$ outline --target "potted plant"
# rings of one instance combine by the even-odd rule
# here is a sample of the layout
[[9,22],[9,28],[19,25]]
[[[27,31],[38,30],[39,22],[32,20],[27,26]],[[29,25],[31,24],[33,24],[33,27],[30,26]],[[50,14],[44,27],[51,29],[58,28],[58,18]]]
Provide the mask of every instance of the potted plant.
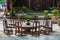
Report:
[[56,9],[54,9],[55,10],[52,10],[53,15],[54,14],[53,22],[54,24],[57,23],[59,17],[58,15],[59,11]]
[[27,19],[27,21],[26,25],[30,25],[30,21],[29,23],[30,19]]
[[33,18],[32,16],[26,16],[27,21],[26,25],[30,25],[30,19],[34,19]]

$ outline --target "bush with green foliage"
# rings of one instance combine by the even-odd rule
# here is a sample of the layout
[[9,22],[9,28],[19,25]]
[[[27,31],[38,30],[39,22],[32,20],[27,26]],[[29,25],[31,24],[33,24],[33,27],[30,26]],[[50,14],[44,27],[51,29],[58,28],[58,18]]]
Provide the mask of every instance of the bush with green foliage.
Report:
[[47,14],[48,14],[49,11],[48,10],[44,10],[44,13]]
[[35,18],[32,16],[24,16],[28,19],[27,20],[33,19],[31,18]]
[[21,12],[28,13],[36,13],[36,11],[34,11],[30,8],[24,6],[22,7],[14,7],[15,12],[20,12],[23,13]]
[[58,15],[59,11],[56,9],[55,8],[52,12],[53,14]]
[[20,12],[18,11],[22,10],[22,7],[14,7],[15,12]]

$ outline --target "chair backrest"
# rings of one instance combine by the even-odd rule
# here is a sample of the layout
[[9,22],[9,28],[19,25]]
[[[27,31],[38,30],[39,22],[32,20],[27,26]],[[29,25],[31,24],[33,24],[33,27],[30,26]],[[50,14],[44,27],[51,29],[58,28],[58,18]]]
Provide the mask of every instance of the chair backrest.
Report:
[[22,27],[22,23],[20,22],[15,22],[16,28],[21,28]]
[[40,25],[41,25],[45,26],[46,22],[46,20],[40,20]]
[[13,24],[15,23],[15,19],[7,19],[8,22],[6,23],[10,24],[8,23]]
[[16,30],[19,32],[17,33],[21,33],[23,31],[22,28],[22,23],[20,22],[15,22],[15,26],[16,24],[15,29]]
[[53,23],[52,20],[47,20],[46,22],[46,26],[51,27],[52,27]]
[[40,26],[40,21],[38,20],[34,20],[33,23],[33,27],[37,27]]
[[4,21],[3,19],[3,27],[6,28],[7,28],[8,25],[7,24],[6,18]]

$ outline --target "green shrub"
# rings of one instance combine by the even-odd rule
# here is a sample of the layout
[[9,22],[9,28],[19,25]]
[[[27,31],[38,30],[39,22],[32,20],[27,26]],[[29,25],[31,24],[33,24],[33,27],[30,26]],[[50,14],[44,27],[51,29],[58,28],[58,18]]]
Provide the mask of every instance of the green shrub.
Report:
[[23,11],[25,13],[33,13],[34,11],[30,8],[24,6],[22,7],[14,7],[15,12],[17,12],[21,11],[22,12]]
[[59,11],[56,9],[55,8],[52,12],[53,14],[58,15]]
[[48,14],[49,11],[48,10],[44,10],[44,13],[47,14]]
[[27,20],[33,19],[31,18],[35,18],[32,16],[24,16],[28,19]]
[[20,12],[18,11],[22,10],[22,7],[14,7],[15,12]]

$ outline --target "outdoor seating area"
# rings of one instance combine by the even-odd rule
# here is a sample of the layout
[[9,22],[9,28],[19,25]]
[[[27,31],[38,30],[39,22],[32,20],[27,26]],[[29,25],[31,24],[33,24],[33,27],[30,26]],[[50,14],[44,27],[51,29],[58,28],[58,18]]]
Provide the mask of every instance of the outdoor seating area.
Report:
[[[33,16],[33,18],[32,19],[30,18],[30,20],[27,20],[28,18],[25,17],[24,18],[20,16],[20,19],[19,16],[17,16],[17,19],[14,18],[13,17],[9,19],[9,18],[6,18],[3,20],[3,24],[4,26],[3,27],[4,27],[4,33],[6,33],[6,34],[13,34],[13,31],[15,35],[21,35],[21,36],[29,34],[29,35],[40,35],[40,34],[49,35],[50,33],[54,31],[52,29],[53,22],[51,18],[46,19],[46,17],[42,17],[42,18],[41,17],[39,18],[38,16]],[[34,17],[35,17],[35,18]],[[41,19],[40,18],[41,18]],[[14,29],[14,30],[13,30]]]
[[60,0],[0,0],[0,40],[60,40]]

